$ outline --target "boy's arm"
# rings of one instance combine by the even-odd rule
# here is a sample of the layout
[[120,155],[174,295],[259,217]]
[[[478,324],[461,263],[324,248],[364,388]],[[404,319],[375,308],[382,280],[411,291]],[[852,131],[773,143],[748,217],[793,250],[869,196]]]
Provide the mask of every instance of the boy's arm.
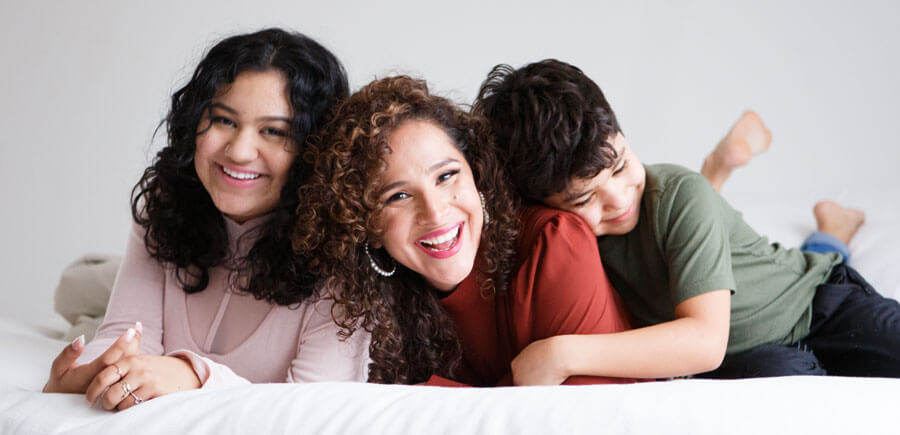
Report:
[[[516,359],[533,357],[528,352],[543,353],[544,366],[549,362],[556,367],[544,367],[546,371],[529,373],[516,373],[516,385],[554,383],[551,379],[562,379],[577,375],[643,378],[660,378],[689,375],[713,370],[719,366],[725,354],[728,338],[730,311],[730,290],[725,289],[698,295],[683,302],[675,308],[675,320],[634,330],[609,334],[575,335],[560,335],[533,343],[519,354]],[[518,365],[514,359],[513,366]]]
[[[569,334],[608,334],[627,330],[631,328],[628,314],[612,285],[607,278],[597,248],[595,236],[582,219],[569,213],[547,209],[535,209],[534,214],[525,213],[522,237],[527,246],[527,255],[520,252],[522,259],[509,294],[516,301],[509,318],[515,325],[513,351],[525,349],[532,343],[550,337]],[[511,364],[512,375],[501,380],[501,384],[552,383],[564,383],[571,384],[633,382],[635,380],[609,377],[575,377],[561,376],[551,381],[535,381],[530,372],[535,368],[539,373],[549,363],[539,353],[524,365],[521,358]]]
[[[516,383],[555,383],[553,376],[578,375],[654,378],[689,375],[713,370],[720,365],[726,351],[730,326],[731,290],[735,288],[732,272],[727,228],[721,215],[720,200],[706,180],[696,174],[684,178],[670,187],[660,201],[666,211],[662,216],[641,216],[658,222],[666,228],[665,244],[661,247],[665,253],[670,293],[660,292],[654,296],[678,301],[673,310],[673,320],[643,328],[619,333],[583,335],[562,335],[537,342],[524,349],[517,358],[519,365],[526,365],[535,371],[546,370],[543,376],[521,376],[516,372]],[[539,369],[539,357],[543,357],[545,369]],[[529,364],[522,364],[521,359],[531,360]]]
[[[590,348],[588,352],[602,352],[608,355],[595,362],[602,367],[604,358],[621,357],[620,363],[632,366],[628,371],[642,370],[642,374],[631,375],[652,378],[689,375],[713,370],[719,366],[726,352],[730,328],[731,292],[736,288],[731,261],[729,209],[705,179],[698,174],[686,172],[671,177],[644,217],[653,231],[667,269],[667,286],[650,293],[660,300],[670,300],[673,307],[671,320],[614,337],[606,337],[598,343],[601,348]],[[657,274],[663,271],[645,270],[645,273]],[[641,255],[654,255],[648,249]],[[635,350],[619,349],[622,345]]]

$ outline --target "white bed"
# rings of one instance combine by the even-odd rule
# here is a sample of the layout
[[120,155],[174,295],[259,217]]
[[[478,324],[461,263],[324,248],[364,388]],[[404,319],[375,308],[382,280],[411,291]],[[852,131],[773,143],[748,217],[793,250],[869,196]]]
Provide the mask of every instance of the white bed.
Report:
[[[40,394],[52,359],[64,344],[60,339],[67,325],[60,318],[48,318],[29,322],[0,319],[0,432],[28,434],[59,433],[433,433],[617,433],[640,434],[675,433],[706,434],[741,433],[774,433],[795,434],[900,433],[896,417],[900,410],[900,380],[874,378],[794,377],[728,381],[688,380],[612,386],[467,389],[329,383],[298,385],[270,384],[195,391],[161,397],[116,414],[89,407],[81,395]],[[900,206],[879,201],[843,200],[866,209],[870,219],[851,246],[855,256],[852,263],[884,296],[900,297],[900,268],[893,263],[900,258]],[[798,244],[814,223],[810,211],[813,198],[767,200],[746,196],[731,198],[757,229],[789,246]],[[882,191],[878,197],[893,197]]]

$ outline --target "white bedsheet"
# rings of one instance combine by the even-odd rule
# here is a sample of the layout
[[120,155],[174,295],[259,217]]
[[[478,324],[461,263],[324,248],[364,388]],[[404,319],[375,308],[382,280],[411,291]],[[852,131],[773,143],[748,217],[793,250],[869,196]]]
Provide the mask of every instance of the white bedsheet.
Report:
[[[793,434],[900,434],[896,416],[900,411],[900,380],[875,378],[793,377],[727,381],[689,380],[611,386],[466,389],[331,383],[299,385],[270,384],[195,391],[164,396],[116,414],[87,406],[82,395],[40,394],[52,359],[65,343],[53,337],[61,337],[65,325],[58,319],[29,324],[0,317],[0,433],[32,434],[55,433],[434,433],[511,433],[520,434],[575,433]],[[869,212],[869,221],[851,246],[855,256],[852,263],[884,295],[896,298],[900,295],[900,228],[900,205],[857,202]],[[764,200],[750,196],[733,199],[755,228],[790,247],[801,243],[803,235],[813,228],[811,201]]]
[[266,384],[169,395],[116,414],[86,408],[81,397],[69,395],[46,395],[24,390],[1,391],[2,433],[261,433],[351,433],[412,433],[416,434],[475,433],[546,434],[554,433],[707,434],[896,434],[900,380],[794,377],[733,381],[690,380],[626,386],[548,387],[465,389],[327,383],[302,385]]
[[469,389],[339,383],[301,384],[268,384],[195,391],[164,396],[116,414],[87,406],[82,395],[38,393],[48,371],[48,363],[62,343],[49,339],[36,329],[0,319],[0,345],[5,350],[0,372],[0,432],[5,434],[84,433],[335,433],[486,433],[543,434],[553,433],[708,434],[738,433],[745,434],[779,433],[800,434],[898,433],[896,415],[900,408],[900,380],[872,378],[861,379],[834,377],[790,377],[732,381],[684,380],[630,385]]

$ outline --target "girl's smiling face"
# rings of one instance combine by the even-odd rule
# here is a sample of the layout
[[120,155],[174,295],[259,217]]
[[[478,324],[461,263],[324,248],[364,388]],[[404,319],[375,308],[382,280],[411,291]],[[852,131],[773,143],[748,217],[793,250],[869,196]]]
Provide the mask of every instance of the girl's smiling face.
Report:
[[387,169],[383,175],[378,197],[384,207],[379,218],[379,226],[383,229],[381,244],[394,259],[408,268],[420,274],[434,287],[443,291],[451,291],[471,273],[478,248],[484,221],[482,208],[472,171],[465,158],[445,131],[432,122],[420,120],[409,120],[402,123],[388,138],[388,145],[391,151],[386,156]]
[[248,71],[240,73],[230,85],[223,86],[217,93],[198,127],[194,157],[194,165],[199,178],[218,210],[239,223],[267,213],[275,207],[288,177],[289,170],[296,154],[296,146],[289,136],[292,110],[287,97],[285,80],[278,70]]

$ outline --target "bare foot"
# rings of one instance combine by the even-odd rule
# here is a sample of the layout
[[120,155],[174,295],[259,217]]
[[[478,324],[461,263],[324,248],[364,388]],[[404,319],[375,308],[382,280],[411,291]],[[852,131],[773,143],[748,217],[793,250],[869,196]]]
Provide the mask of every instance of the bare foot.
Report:
[[848,245],[862,224],[865,224],[865,213],[860,210],[842,206],[836,202],[830,201],[821,201],[816,203],[813,210],[817,223],[818,231],[829,234],[837,238]]
[[759,116],[753,111],[746,111],[742,115],[716,147],[705,159],[702,167],[701,172],[710,182],[716,190],[720,192],[724,183],[735,168],[747,165],[753,156],[766,151],[771,145],[771,133],[766,127]]

